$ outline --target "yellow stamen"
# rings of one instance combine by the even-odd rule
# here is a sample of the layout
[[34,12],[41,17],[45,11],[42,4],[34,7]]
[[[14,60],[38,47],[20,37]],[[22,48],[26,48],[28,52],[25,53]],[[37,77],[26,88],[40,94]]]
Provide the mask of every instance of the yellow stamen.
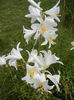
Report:
[[56,16],[62,16],[60,14],[56,14]]
[[53,39],[52,36],[49,38],[49,42],[52,42]]
[[39,88],[42,88],[43,86],[43,84],[41,83],[39,83]]
[[31,74],[29,75],[33,77],[34,75],[34,70],[30,70],[29,74]]
[[16,65],[18,65],[17,61],[16,60]]
[[45,26],[44,25],[42,28],[43,34],[46,30]]

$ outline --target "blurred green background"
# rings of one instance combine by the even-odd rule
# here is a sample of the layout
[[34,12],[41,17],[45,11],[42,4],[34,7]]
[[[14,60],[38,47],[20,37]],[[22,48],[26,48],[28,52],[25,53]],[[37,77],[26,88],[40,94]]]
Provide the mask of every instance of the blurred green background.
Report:
[[[58,25],[58,33],[57,31],[58,36],[56,40],[56,45],[52,46],[51,50],[52,50],[53,53],[56,53],[56,56],[60,57],[60,59],[64,64],[64,66],[63,66],[59,64],[51,65],[54,68],[48,69],[52,71],[52,69],[54,73],[58,70],[62,71],[61,72],[61,77],[60,86],[61,90],[59,94],[56,90],[56,89],[54,90],[52,95],[45,93],[37,93],[36,90],[35,90],[25,83],[21,81],[21,79],[25,74],[25,68],[24,66],[24,71],[22,67],[19,67],[17,72],[13,67],[6,68],[5,66],[1,67],[0,68],[0,100],[40,100],[73,100],[74,87],[73,84],[73,77],[74,55],[74,50],[70,51],[71,45],[71,41],[73,41],[74,39],[73,28],[74,30],[74,1],[72,0],[61,0],[60,4],[61,10],[61,18],[60,16],[61,21]],[[33,39],[30,40],[28,45],[26,44],[23,33],[23,25],[27,28],[29,29],[31,24],[30,23],[30,19],[25,18],[24,16],[29,13],[28,9],[29,3],[26,1],[28,0],[0,0],[0,56],[8,54],[11,50],[12,48],[16,47],[17,43],[20,42],[21,42],[21,46],[23,49],[24,50],[22,54],[25,60],[26,59],[27,61],[27,55],[25,51],[27,50],[31,51],[34,41]],[[35,0],[36,2],[41,1],[41,7],[45,10],[47,10],[52,7],[56,4],[57,0]],[[46,49],[47,51],[47,46],[40,47],[39,41],[34,48]],[[16,77],[17,75],[17,79]]]

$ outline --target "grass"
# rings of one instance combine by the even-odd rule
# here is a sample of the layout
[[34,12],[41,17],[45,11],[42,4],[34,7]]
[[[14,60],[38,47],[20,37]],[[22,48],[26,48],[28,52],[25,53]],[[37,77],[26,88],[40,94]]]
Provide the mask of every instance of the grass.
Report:
[[[56,53],[56,56],[60,57],[60,59],[64,64],[64,66],[58,65],[60,64],[51,65],[55,70],[53,71],[60,70],[61,72],[61,86],[60,84],[61,92],[59,93],[55,92],[57,91],[53,92],[53,95],[51,95],[46,93],[42,94],[43,93],[37,93],[36,90],[35,90],[28,85],[24,84],[21,80],[21,79],[24,75],[25,71],[23,71],[21,66],[17,72],[14,68],[10,68],[0,67],[0,100],[22,100],[20,99],[27,100],[64,100],[73,100],[73,95],[72,93],[74,92],[73,89],[73,68],[74,62],[73,64],[74,58],[73,53],[74,51],[70,51],[71,46],[72,47],[70,43],[73,41],[73,20],[72,16],[68,16],[69,14],[72,15],[72,13],[70,10],[72,9],[71,5],[66,5],[66,8],[63,8],[63,6],[64,2],[62,0],[60,5],[61,7],[61,22],[59,23],[58,30],[57,35],[58,33],[58,37],[56,40],[56,45],[54,45],[51,49],[53,53]],[[24,48],[24,53],[22,53],[24,58],[27,59],[27,54],[25,54],[25,50],[31,50],[34,42],[33,40],[30,40],[29,45],[27,45],[24,39],[22,30],[23,30],[22,26],[24,25],[26,28],[30,28],[30,19],[28,19],[24,17],[28,12],[28,8],[29,2],[28,4],[27,0],[0,0],[0,55],[7,54],[11,51],[12,48],[16,47],[17,43],[20,42],[21,42],[21,47]],[[50,3],[49,0],[42,0],[41,3],[42,1],[41,8],[42,6],[45,10],[51,8],[55,4],[57,0],[50,0]],[[39,48],[42,49],[40,50],[45,49],[47,50],[47,46],[44,46]],[[40,45],[37,44],[34,48],[38,48]],[[67,17],[64,17],[63,12],[64,9],[65,15]],[[15,74],[17,75],[17,79],[15,79]],[[34,0],[38,2],[40,0]],[[48,70],[52,70],[52,67],[51,69]],[[68,9],[69,6],[69,11]],[[69,3],[71,4],[71,2]],[[10,71],[11,69],[11,73]]]

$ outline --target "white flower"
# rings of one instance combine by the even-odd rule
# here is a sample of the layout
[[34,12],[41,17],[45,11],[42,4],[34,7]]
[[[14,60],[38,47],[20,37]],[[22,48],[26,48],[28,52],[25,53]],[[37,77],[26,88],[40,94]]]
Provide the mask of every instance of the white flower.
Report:
[[0,66],[7,64],[6,63],[6,59],[5,55],[4,55],[0,57]]
[[74,41],[72,41],[71,44],[73,47],[69,50],[73,50],[74,48]]
[[40,24],[38,23],[32,24],[31,27],[32,29],[38,31],[40,33],[38,34],[42,34],[52,31],[57,31],[57,29],[55,28],[57,25],[57,24],[52,18],[46,17],[45,16],[45,20],[40,20]]
[[24,29],[24,25],[23,27],[24,39],[25,37],[27,44],[29,40],[36,31],[34,30],[29,30],[25,28]]
[[38,57],[38,53],[37,50],[32,50],[31,53],[27,50],[28,54],[29,54],[28,63],[31,62],[33,62],[38,68],[38,65],[41,71],[42,67],[41,69],[40,66],[38,64],[42,65],[42,63]]
[[9,63],[7,63],[11,66],[14,66],[17,71],[17,61],[15,60],[9,60]]
[[12,66],[14,66],[17,70],[17,64],[16,60],[18,60],[22,59],[22,57],[20,51],[24,50],[21,48],[19,48],[20,42],[17,44],[16,50],[14,47],[12,50],[6,58],[8,61],[9,59],[9,65]]
[[52,18],[46,17],[44,22],[43,20],[39,23],[41,24],[37,23],[33,24],[32,23],[31,28],[36,31],[36,33],[34,37],[34,39],[38,39],[38,38],[41,34],[45,39],[45,40],[42,44],[42,45],[46,45],[49,41],[49,46],[51,46],[51,44],[54,44],[53,40],[55,40],[58,35],[55,33],[57,30],[55,27],[57,26],[57,24]]
[[28,83],[27,84],[29,83],[32,84],[34,79],[33,79],[36,74],[39,73],[40,73],[40,72],[37,66],[36,65],[32,66],[27,64],[26,67],[26,76],[21,79],[24,80]]
[[33,23],[37,20],[41,19],[41,17],[40,10],[32,6],[29,6],[29,10],[30,14],[25,15],[25,17],[31,18],[31,23]]
[[58,90],[59,91],[60,91],[59,87],[58,83],[59,85],[60,78],[60,72],[58,70],[59,74],[59,75],[52,75],[48,74],[47,77],[48,78],[54,83]]
[[38,54],[37,50],[32,50],[31,53],[27,50],[29,56],[28,61],[29,62],[33,62],[35,58],[35,56],[36,58]]
[[55,54],[52,55],[52,54],[50,50],[48,52],[44,51],[40,51],[44,54],[42,56],[41,52],[39,56],[38,57],[37,53],[38,55],[37,50],[33,50],[31,51],[33,52],[29,53],[29,57],[28,62],[32,62],[36,64],[38,64],[39,68],[42,70],[44,70],[48,68],[51,64],[58,63],[63,64],[60,60],[59,62],[59,58],[55,56]]
[[56,5],[52,8],[46,11],[45,10],[45,14],[49,15],[51,18],[56,19],[59,23],[60,21],[61,20],[57,17],[61,15],[59,15],[60,9],[60,7],[58,6],[60,2],[60,0],[59,0]]
[[19,48],[20,42],[17,44],[16,50],[14,47],[12,50],[6,58],[9,59],[17,60],[16,59],[18,60],[23,58],[22,57],[20,53],[20,51],[24,50],[21,48]]
[[40,10],[44,10],[40,7],[40,3],[37,4],[34,0],[28,0],[28,2],[32,4],[32,5]]
[[48,68],[51,64],[58,63],[63,64],[60,60],[59,62],[59,58],[54,55],[56,54],[52,54],[50,50],[47,51],[49,52],[47,52],[43,50],[44,51],[40,51],[44,54],[42,55],[41,53],[39,57],[40,62],[44,63],[40,66],[44,67],[44,69]]
[[54,86],[55,85],[49,86],[48,84],[48,80],[46,80],[45,75],[46,74],[36,74],[34,77],[33,84],[31,86],[36,89],[39,88],[39,89],[43,89],[47,92],[51,93],[50,89],[51,90],[52,90]]
[[53,43],[54,46],[55,42],[54,41],[57,37],[58,36],[55,32],[51,31],[50,33],[43,34],[43,35],[45,39],[45,41],[40,45],[46,45],[49,41],[49,49]]

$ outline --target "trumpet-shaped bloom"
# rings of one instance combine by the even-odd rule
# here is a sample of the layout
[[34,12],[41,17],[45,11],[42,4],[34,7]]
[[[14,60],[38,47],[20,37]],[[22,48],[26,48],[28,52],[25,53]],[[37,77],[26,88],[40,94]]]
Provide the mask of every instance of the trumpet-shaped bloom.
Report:
[[20,42],[17,44],[16,50],[14,47],[12,50],[6,58],[8,61],[9,59],[9,65],[12,66],[14,66],[17,70],[17,66],[16,68],[17,65],[17,62],[15,61],[22,59],[22,57],[20,51],[24,50],[21,48],[19,48]]
[[59,15],[60,17],[59,13],[60,11],[60,7],[58,6],[60,2],[60,0],[59,0],[56,5],[52,8],[46,11],[45,10],[45,14],[49,15],[51,18],[55,19],[59,22],[60,21],[58,17]]
[[32,50],[31,53],[28,51],[27,51],[29,55],[28,62],[32,62],[38,67],[41,69],[43,68],[40,68],[38,64],[42,65],[42,63],[39,59],[38,57],[38,53],[37,50]]
[[20,42],[17,44],[16,50],[14,47],[12,50],[6,58],[9,59],[17,60],[16,59],[18,60],[23,58],[22,57],[20,51],[24,50],[21,48],[19,48]]
[[24,29],[24,25],[23,27],[24,39],[25,37],[27,44],[29,40],[36,31],[34,30],[29,30],[25,28]]
[[48,17],[46,17],[44,22],[43,20],[39,23],[41,24],[37,23],[33,24],[32,23],[31,28],[36,31],[36,33],[34,37],[34,39],[38,39],[38,38],[41,34],[45,39],[45,40],[42,44],[42,45],[46,45],[49,41],[49,46],[51,46],[51,44],[54,44],[54,41],[58,35],[55,33],[57,30],[55,27],[57,26],[57,23],[52,19]]
[[4,55],[0,57],[0,66],[7,64],[6,63],[6,59],[5,55]]
[[41,52],[39,56],[37,55],[37,51],[35,50],[33,51],[30,53],[29,52],[29,57],[28,62],[30,62],[37,63],[41,70],[47,69],[51,64],[58,63],[63,64],[60,60],[59,62],[59,58],[54,55],[56,54],[52,54],[50,50],[48,52],[44,51],[40,51],[44,54],[42,56]]
[[36,65],[32,66],[27,64],[26,67],[26,76],[21,79],[24,80],[28,83],[27,84],[29,83],[32,84],[34,79],[33,79],[36,74],[39,73],[40,73],[40,72],[37,66]]
[[47,77],[47,78],[53,82],[56,87],[57,87],[58,91],[60,91],[59,87],[58,83],[59,85],[60,78],[60,72],[58,70],[59,74],[59,75],[52,75],[48,74]]
[[72,41],[71,44],[73,47],[69,50],[73,50],[74,48],[74,41]]
[[34,0],[28,0],[29,3],[40,10],[44,10],[40,7],[40,3],[37,4]]
[[31,23],[33,23],[37,20],[41,19],[41,17],[40,10],[32,6],[29,6],[29,10],[30,14],[25,15],[25,17],[31,18]]
[[32,29],[38,31],[39,34],[46,34],[48,32],[53,31],[57,31],[57,29],[55,28],[57,25],[57,24],[52,18],[46,17],[45,16],[45,20],[40,20],[40,24],[38,23],[32,24],[31,27]]
[[9,63],[7,63],[11,66],[14,66],[17,71],[17,61],[15,60],[9,60]]
[[52,90],[54,86],[55,85],[49,86],[48,84],[48,80],[46,80],[45,75],[46,74],[36,74],[34,78],[33,83],[31,86],[36,89],[38,88],[43,89],[47,92],[51,93],[50,89],[51,90]]
[[54,46],[55,42],[54,41],[57,37],[58,36],[55,32],[51,31],[50,32],[50,33],[43,34],[43,35],[45,39],[45,41],[40,45],[46,45],[49,41],[49,49],[53,43]]

